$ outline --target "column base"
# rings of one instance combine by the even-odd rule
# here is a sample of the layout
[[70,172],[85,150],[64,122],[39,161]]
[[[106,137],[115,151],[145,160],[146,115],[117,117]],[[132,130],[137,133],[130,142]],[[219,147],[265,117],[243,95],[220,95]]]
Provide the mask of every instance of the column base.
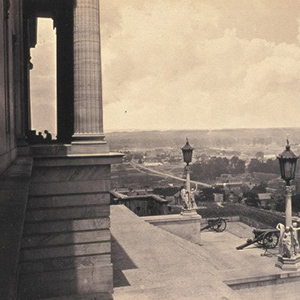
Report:
[[281,255],[278,255],[278,259],[275,265],[276,267],[280,268],[285,271],[297,271],[299,268],[300,270],[300,255],[295,256],[291,258],[282,257]]
[[75,133],[72,137],[72,144],[88,144],[95,143],[100,144],[98,143],[104,144],[108,143],[104,140],[105,136],[104,134],[87,134]]
[[72,137],[72,143],[71,141],[72,148],[75,152],[82,153],[100,153],[105,153],[109,152],[109,148],[107,142],[104,140],[105,136],[104,134],[83,134],[75,133]]

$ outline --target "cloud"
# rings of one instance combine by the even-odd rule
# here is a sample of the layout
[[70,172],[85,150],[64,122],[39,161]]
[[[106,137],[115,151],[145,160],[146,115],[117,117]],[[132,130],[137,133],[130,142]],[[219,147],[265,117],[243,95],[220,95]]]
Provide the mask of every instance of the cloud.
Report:
[[[243,127],[300,126],[300,121],[297,112],[300,108],[299,94],[300,82],[299,4],[297,0],[287,0],[282,2],[262,0],[229,0],[225,2],[221,0],[164,0],[132,0],[128,1],[112,0],[101,2],[101,17],[104,120],[105,129],[187,129]],[[44,36],[39,36],[37,48],[39,52],[32,51],[34,67],[32,74],[32,98],[37,100],[35,106],[44,109],[55,109],[53,98],[55,94],[55,66],[53,54],[56,45],[51,22],[40,24]],[[45,122],[42,117],[36,116],[40,123]]]
[[[296,100],[299,94],[300,80],[300,49],[298,43],[277,43],[260,38],[240,38],[240,28],[219,28],[223,18],[222,12],[206,2],[191,6],[180,1],[172,2],[150,1],[142,10],[124,6],[120,12],[122,29],[115,32],[109,40],[103,42],[103,78],[105,111],[109,117],[104,120],[107,128],[115,128],[118,123],[124,128],[137,129],[188,128],[257,127],[280,126],[300,126],[298,118],[295,113],[300,107]],[[294,106],[282,109],[287,100]],[[130,109],[132,115],[126,114],[122,115],[122,110],[126,111]],[[118,107],[122,107],[120,116],[115,112],[119,112]],[[298,27],[296,18],[293,26]],[[263,8],[263,13],[268,12]]]

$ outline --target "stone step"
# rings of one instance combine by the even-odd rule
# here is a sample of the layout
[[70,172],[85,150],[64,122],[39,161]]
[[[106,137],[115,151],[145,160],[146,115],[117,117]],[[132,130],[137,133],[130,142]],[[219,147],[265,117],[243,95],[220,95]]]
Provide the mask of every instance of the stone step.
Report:
[[111,249],[111,242],[100,242],[98,243],[75,244],[60,246],[47,246],[46,248],[42,248],[22,249],[20,256],[20,262],[24,261],[44,259],[59,257],[67,257],[78,256],[91,255],[106,254],[110,253]]
[[90,181],[94,181],[106,179],[109,179],[110,174],[110,170],[109,166],[104,166],[100,168],[96,166],[83,166],[79,169],[71,166],[67,167],[67,166],[62,167],[58,166],[47,167],[45,166],[34,166],[33,171],[33,175],[31,179],[31,183],[37,183],[60,182],[75,182]]
[[107,193],[94,193],[96,194],[91,194],[69,195],[56,195],[40,196],[32,197],[34,196],[29,197],[27,207],[28,209],[49,208],[64,207],[88,205],[109,205],[110,201],[110,195]]
[[19,265],[19,274],[28,273],[34,273],[50,271],[83,268],[98,266],[107,265],[111,264],[111,254],[99,254],[97,255],[92,255],[77,257],[64,257],[50,258],[38,260],[21,262]]
[[32,196],[59,195],[70,195],[77,194],[94,193],[105,192],[109,191],[110,187],[110,179],[106,179],[102,180],[91,181],[67,182],[50,182],[32,183],[30,186],[29,195]]
[[39,247],[44,247],[56,245],[75,244],[81,244],[86,243],[97,242],[110,241],[110,232],[107,228],[106,230],[88,231],[80,232],[49,234],[23,237],[21,245],[21,249]]
[[39,234],[51,233],[72,232],[90,230],[99,230],[106,229],[110,227],[110,217],[104,217],[102,218],[95,218],[76,220],[60,220],[44,222],[37,223],[25,223],[24,234],[25,236]]
[[27,210],[26,217],[25,219],[26,223],[32,222],[49,221],[59,220],[76,219],[88,219],[104,217],[108,217],[110,211],[109,206],[95,205],[90,205],[88,206],[66,207],[52,208],[33,210],[31,209]]
[[60,297],[75,294],[83,294],[88,293],[92,290],[96,292],[108,291],[112,292],[112,280],[107,279],[112,277],[112,265],[111,265],[97,267],[77,269],[75,273],[73,269],[67,270],[51,271],[39,273],[25,274],[20,274],[19,287],[22,300],[43,299],[47,298]]
[[[181,299],[203,299],[207,300],[214,299],[241,299],[237,294],[226,285],[218,275],[217,266],[218,262],[212,261],[209,254],[200,246],[192,243],[162,229],[145,222],[130,211],[125,207],[120,205],[111,207],[111,215],[112,221],[111,232],[118,247],[114,248],[114,243],[112,250],[112,260],[115,270],[120,276],[116,279],[122,280],[114,291],[114,300],[137,299],[162,299],[166,300]],[[118,254],[118,249],[122,249],[122,253]]]
[[20,242],[22,235],[24,224],[31,172],[32,164],[32,158],[18,158],[0,175],[0,258],[0,299],[12,299],[16,293],[17,281],[18,258],[20,251]]

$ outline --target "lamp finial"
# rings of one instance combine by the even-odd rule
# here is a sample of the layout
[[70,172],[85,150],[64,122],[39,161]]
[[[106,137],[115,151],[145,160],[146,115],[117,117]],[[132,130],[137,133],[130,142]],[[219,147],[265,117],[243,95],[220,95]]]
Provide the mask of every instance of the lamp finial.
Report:
[[287,134],[286,141],[287,142],[286,146],[286,150],[289,151],[290,149],[289,138],[289,134]]

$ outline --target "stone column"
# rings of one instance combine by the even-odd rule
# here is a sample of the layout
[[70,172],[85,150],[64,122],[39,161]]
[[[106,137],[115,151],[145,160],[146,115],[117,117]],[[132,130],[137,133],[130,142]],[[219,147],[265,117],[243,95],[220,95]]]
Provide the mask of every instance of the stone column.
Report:
[[292,225],[292,191],[291,186],[286,185],[286,191],[285,208],[285,219],[286,217],[285,226],[287,227],[291,227]]
[[100,41],[100,27],[99,4],[99,0],[76,0],[74,6],[74,132],[72,144],[82,144],[107,143],[104,141],[103,126],[102,95],[101,76]]
[[72,136],[74,132],[74,127],[73,113],[74,115],[73,94],[74,90],[73,85],[73,13],[73,7],[66,1],[60,1],[55,14],[55,23],[57,38],[57,140],[61,143],[69,144],[72,140]]
[[22,27],[23,29],[22,23],[23,19],[22,8],[22,1],[19,1],[16,6],[15,19],[15,36],[13,48],[14,52],[14,65],[15,97],[15,117],[17,141],[17,146],[20,147],[26,146],[27,144],[25,141],[25,115],[23,97],[23,53],[23,36]]

